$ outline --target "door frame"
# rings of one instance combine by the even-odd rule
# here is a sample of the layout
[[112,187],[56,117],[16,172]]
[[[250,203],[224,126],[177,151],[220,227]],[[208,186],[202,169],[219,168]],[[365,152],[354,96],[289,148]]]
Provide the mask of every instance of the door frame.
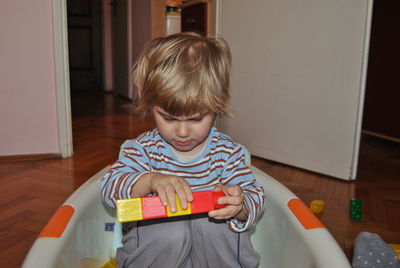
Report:
[[360,143],[361,141],[362,125],[364,107],[366,87],[368,66],[369,53],[370,41],[373,10],[373,4],[374,0],[367,0],[367,11],[366,24],[364,36],[363,60],[360,81],[359,95],[357,111],[356,125],[355,142],[353,150],[353,161],[350,172],[349,180],[355,180],[356,178],[359,158]]
[[[67,4],[67,0],[52,0],[52,11],[53,33],[54,58],[55,76],[56,105],[57,113],[59,153],[63,158],[67,158],[73,156],[73,140],[72,123],[71,100],[70,78],[69,65],[68,36]],[[104,81],[105,75],[103,72],[103,83],[108,84]],[[128,1],[129,6],[131,6],[131,1]],[[131,16],[131,12],[127,13]],[[131,87],[128,89],[132,90]]]
[[66,0],[52,0],[53,37],[55,73],[55,83],[58,126],[58,135],[60,155],[64,158],[71,157],[73,153],[72,126],[71,106],[70,89],[69,64],[68,51],[68,36],[67,13],[67,9]]

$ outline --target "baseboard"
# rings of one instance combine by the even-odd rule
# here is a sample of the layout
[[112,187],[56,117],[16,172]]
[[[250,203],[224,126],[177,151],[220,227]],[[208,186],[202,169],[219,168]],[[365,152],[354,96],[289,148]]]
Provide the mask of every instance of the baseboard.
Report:
[[365,134],[372,136],[373,136],[387,140],[395,142],[400,143],[400,138],[393,137],[389,136],[374,132],[366,130],[362,130],[362,133]]
[[51,154],[39,154],[19,155],[12,155],[0,156],[0,163],[9,162],[13,162],[32,161],[43,160],[56,159],[61,158],[61,154],[58,154],[55,153]]

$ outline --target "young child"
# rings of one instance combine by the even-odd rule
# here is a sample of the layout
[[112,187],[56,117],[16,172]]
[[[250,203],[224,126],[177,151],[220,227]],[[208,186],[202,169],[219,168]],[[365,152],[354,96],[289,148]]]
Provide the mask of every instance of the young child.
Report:
[[126,141],[121,147],[119,158],[102,180],[101,192],[103,200],[108,206],[115,208],[116,200],[158,194],[164,206],[169,204],[172,211],[176,210],[175,195],[179,198],[182,208],[186,209],[189,202],[193,201],[192,191],[208,190],[223,191],[227,196],[218,198],[218,203],[225,204],[225,208],[212,211],[205,215],[194,215],[143,221],[131,224],[128,232],[122,240],[123,246],[117,250],[117,259],[118,267],[243,267],[255,267],[259,262],[259,256],[252,246],[247,230],[256,223],[264,208],[264,193],[262,187],[256,183],[251,171],[245,163],[245,149],[212,126],[217,115],[228,115],[232,112],[228,104],[229,96],[229,77],[231,58],[229,47],[223,39],[214,37],[204,37],[191,33],[182,33],[152,40],[147,46],[138,61],[135,73],[135,82],[138,88],[139,97],[138,110],[151,111],[154,116],[157,128],[142,134],[135,139]]

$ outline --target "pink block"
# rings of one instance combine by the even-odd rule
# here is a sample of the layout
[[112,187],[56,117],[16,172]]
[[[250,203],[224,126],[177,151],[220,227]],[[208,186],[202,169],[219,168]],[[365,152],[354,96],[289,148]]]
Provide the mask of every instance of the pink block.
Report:
[[150,197],[143,197],[142,200],[142,205],[143,219],[149,219],[167,217],[167,212],[166,207],[162,205],[160,198],[157,196],[154,196]]

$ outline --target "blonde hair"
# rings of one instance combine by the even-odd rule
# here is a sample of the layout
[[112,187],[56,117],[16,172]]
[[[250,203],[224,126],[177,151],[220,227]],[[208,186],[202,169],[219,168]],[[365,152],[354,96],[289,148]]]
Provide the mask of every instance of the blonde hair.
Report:
[[231,55],[229,47],[224,39],[217,37],[206,37],[193,33],[181,33],[154,39],[148,43],[138,61],[134,71],[134,81],[138,90],[138,96],[137,111],[148,112],[154,104],[170,114],[178,116],[186,116],[198,113],[212,112],[223,115],[230,115],[232,111],[229,105],[229,76],[231,65]]

